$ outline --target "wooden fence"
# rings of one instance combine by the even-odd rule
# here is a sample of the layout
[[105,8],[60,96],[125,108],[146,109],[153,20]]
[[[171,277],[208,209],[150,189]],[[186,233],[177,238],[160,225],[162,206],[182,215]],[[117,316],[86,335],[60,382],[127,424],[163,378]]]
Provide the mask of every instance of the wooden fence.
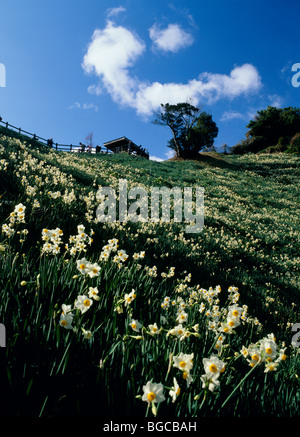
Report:
[[[46,139],[35,134],[33,134],[22,129],[12,125],[7,122],[4,122],[0,116],[0,123],[4,125],[7,129],[13,130],[22,135],[26,136],[32,143],[32,141],[36,141],[42,144],[52,148],[56,150],[59,150],[71,152],[80,152],[81,148],[80,144],[78,145],[74,145],[72,144],[68,145],[64,144],[56,143],[51,139]],[[96,147],[92,147],[91,152],[91,153],[95,153],[96,151]],[[107,150],[106,152],[101,151],[101,153],[111,153]],[[87,147],[85,147],[85,152],[87,152]]]

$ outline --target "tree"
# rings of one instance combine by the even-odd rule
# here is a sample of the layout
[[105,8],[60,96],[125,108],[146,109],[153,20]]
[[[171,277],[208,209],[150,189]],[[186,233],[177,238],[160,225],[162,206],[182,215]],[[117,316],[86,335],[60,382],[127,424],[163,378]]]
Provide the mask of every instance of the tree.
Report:
[[175,151],[177,157],[183,157],[192,158],[197,156],[200,150],[201,150],[205,147],[211,147],[214,139],[218,133],[218,129],[216,125],[213,121],[211,115],[188,103],[179,103],[174,105],[166,104],[161,104],[161,111],[156,113],[153,123],[159,125],[168,127],[172,130],[173,138],[169,141],[168,146]]
[[93,132],[91,132],[86,136],[85,140],[87,144],[87,146],[92,148],[93,146]]
[[210,148],[213,146],[215,137],[217,137],[218,133],[218,128],[216,124],[212,119],[212,115],[202,111],[200,115],[197,119],[196,123],[191,130],[190,138],[190,142],[191,148],[190,152],[192,155],[196,155],[204,148]]
[[251,120],[247,126],[248,130],[246,137],[259,140],[261,149],[279,144],[279,138],[280,140],[281,146],[284,142],[287,147],[291,139],[296,133],[300,131],[300,108],[286,107],[288,108],[280,108],[269,106],[267,109],[258,111],[257,115],[254,120]]

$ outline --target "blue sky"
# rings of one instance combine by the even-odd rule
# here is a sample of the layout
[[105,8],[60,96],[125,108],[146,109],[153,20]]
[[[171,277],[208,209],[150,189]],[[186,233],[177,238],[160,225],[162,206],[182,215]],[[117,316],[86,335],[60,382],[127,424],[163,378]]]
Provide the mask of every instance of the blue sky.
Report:
[[215,144],[218,148],[225,143],[232,146],[245,136],[249,120],[260,110],[269,106],[299,106],[300,88],[292,87],[292,66],[300,61],[299,0],[184,0],[164,1],[122,0],[118,1],[98,0],[54,0],[50,1],[38,0],[2,0],[0,12],[0,62],[5,68],[5,87],[0,87],[0,114],[5,121],[46,138],[53,137],[56,142],[67,144],[78,144],[92,131],[95,145],[123,136],[148,149],[151,156],[166,160],[170,151],[166,145],[171,136],[169,129],[152,124],[153,112],[162,103],[175,103],[187,100],[211,114],[219,129]]

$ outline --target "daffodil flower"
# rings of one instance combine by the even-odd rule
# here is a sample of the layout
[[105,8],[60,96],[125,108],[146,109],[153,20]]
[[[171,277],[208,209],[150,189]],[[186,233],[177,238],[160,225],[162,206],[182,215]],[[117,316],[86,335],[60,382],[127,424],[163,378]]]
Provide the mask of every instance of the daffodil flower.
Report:
[[179,385],[175,377],[173,379],[173,383],[174,383],[173,387],[170,389],[169,394],[172,398],[172,403],[174,403],[179,395],[180,395],[181,390]]
[[142,327],[142,325],[139,321],[135,320],[132,320],[130,324],[131,328],[136,332],[139,332]]
[[189,373],[193,366],[193,362],[194,354],[187,354],[181,353],[177,356],[174,356],[173,359],[173,366],[181,370],[182,371]]
[[82,295],[78,296],[75,302],[75,308],[79,309],[83,315],[91,306],[93,302],[90,298],[85,295]]
[[146,385],[143,386],[143,393],[142,400],[148,403],[148,404],[153,403],[160,403],[164,401],[165,397],[163,392],[164,390],[164,386],[160,383],[153,383],[152,381],[148,381]]
[[62,313],[60,317],[59,324],[60,326],[65,327],[63,328],[70,330],[68,329],[73,329],[72,323],[73,319],[73,314],[67,313],[69,314]]

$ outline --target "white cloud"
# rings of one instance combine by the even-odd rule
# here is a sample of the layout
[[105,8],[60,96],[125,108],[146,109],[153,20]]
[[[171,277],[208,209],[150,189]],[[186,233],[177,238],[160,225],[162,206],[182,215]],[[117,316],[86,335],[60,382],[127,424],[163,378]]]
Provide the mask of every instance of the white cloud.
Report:
[[109,17],[109,18],[117,15],[122,12],[124,12],[127,10],[124,7],[120,6],[121,7],[111,8],[107,9],[107,17]]
[[221,121],[226,121],[234,119],[242,119],[244,118],[243,114],[240,113],[235,111],[225,111],[222,116],[221,119]]
[[93,103],[88,103],[80,104],[79,102],[75,102],[73,105],[69,106],[69,109],[80,109],[87,110],[92,109],[96,111],[97,113],[98,109],[98,106]]
[[87,90],[88,92],[88,93],[97,95],[97,96],[101,94],[102,94],[103,91],[101,86],[99,85],[92,84],[94,85],[90,85]]
[[121,26],[115,26],[110,20],[104,30],[96,29],[92,37],[92,40],[84,57],[82,65],[83,69],[88,73],[95,73],[102,81],[105,88],[111,95],[114,100],[125,105],[134,106],[135,96],[136,80],[129,75],[128,69],[138,57],[142,54],[145,49],[145,45],[141,42],[128,30]]
[[149,159],[153,161],[160,162],[165,161],[163,159],[155,156],[150,155]]
[[159,29],[155,23],[149,30],[150,37],[153,42],[155,47],[165,52],[170,51],[174,53],[178,51],[182,48],[188,47],[193,43],[193,39],[191,35],[183,30],[178,24],[169,24],[167,28],[163,29]]
[[179,102],[187,101],[196,106],[201,102],[212,103],[222,98],[232,99],[241,95],[258,91],[261,86],[261,79],[257,70],[252,64],[246,64],[233,68],[229,75],[204,72],[198,78],[190,80],[186,83],[166,83],[142,81],[132,75],[129,70],[137,59],[145,52],[146,47],[144,43],[130,31],[124,27],[115,25],[110,20],[103,30],[96,29],[83,60],[82,66],[86,73],[94,74],[99,78],[100,84],[89,86],[89,92],[100,94],[104,88],[116,103],[135,109],[139,115],[148,116],[160,107],[161,103],[175,104]]
[[166,159],[170,159],[174,157],[175,156],[175,152],[172,150],[171,150],[167,152],[166,151],[165,156],[168,158]]
[[170,150],[165,153],[164,152],[164,156],[167,158],[164,159],[159,157],[153,156],[150,155],[149,159],[154,161],[161,162],[166,160],[166,159],[170,159],[174,157],[175,156],[175,152],[172,150]]
[[149,114],[154,110],[158,108],[161,103],[167,103],[174,104],[189,100],[192,104],[197,105],[203,101],[212,103],[222,98],[234,98],[258,90],[261,86],[261,79],[255,67],[249,64],[245,64],[239,67],[235,67],[231,72],[230,75],[222,74],[202,73],[198,79],[194,79],[185,84],[177,83],[168,83],[164,84],[157,82],[150,84],[140,83],[139,90],[136,95],[136,108],[138,113],[143,114]]
[[270,102],[270,106],[276,107],[279,108],[283,105],[282,104],[283,101],[281,97],[275,94],[273,95],[269,95],[268,98]]

